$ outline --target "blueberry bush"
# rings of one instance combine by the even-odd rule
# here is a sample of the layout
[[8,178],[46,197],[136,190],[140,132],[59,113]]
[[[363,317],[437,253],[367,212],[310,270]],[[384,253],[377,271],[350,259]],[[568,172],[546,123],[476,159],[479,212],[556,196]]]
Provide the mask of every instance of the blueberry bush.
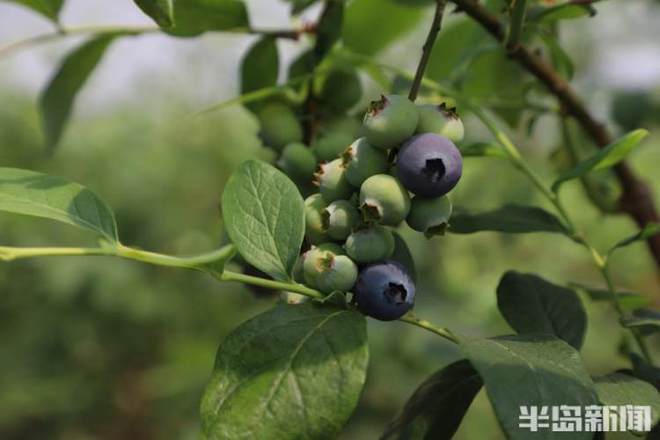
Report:
[[[650,404],[654,426],[660,417],[660,370],[653,362],[660,315],[645,297],[618,290],[611,256],[640,241],[648,244],[649,256],[660,268],[660,219],[648,187],[625,160],[648,134],[626,110],[613,115],[625,132],[616,138],[596,119],[569,84],[575,68],[559,39],[559,28],[597,14],[597,1],[485,0],[290,0],[292,17],[317,7],[317,19],[290,29],[255,29],[243,0],[135,0],[135,5],[154,21],[155,27],[66,29],[57,20],[65,0],[14,1],[55,22],[58,32],[0,49],[0,56],[25,45],[81,33],[90,37],[65,57],[38,100],[46,150],[55,155],[79,92],[113,42],[144,33],[161,32],[176,38],[194,38],[208,32],[246,33],[258,36],[240,62],[240,96],[199,111],[198,117],[232,105],[243,105],[259,123],[259,136],[273,160],[249,159],[236,166],[219,197],[224,239],[215,251],[182,257],[126,245],[112,209],[95,192],[67,179],[25,169],[0,167],[0,211],[59,221],[97,234],[98,247],[0,247],[0,260],[7,262],[35,257],[110,256],[154,265],[198,271],[218,281],[243,283],[259,291],[279,291],[280,303],[238,326],[221,342],[200,406],[202,439],[336,439],[357,407],[369,370],[368,319],[402,322],[441,337],[437,344],[455,344],[463,358],[440,368],[420,385],[382,432],[382,439],[452,439],[477,393],[484,388],[506,438],[530,439],[529,431],[518,427],[519,406]],[[405,228],[441,247],[447,235],[492,232],[504,234],[547,233],[583,249],[583,260],[601,275],[604,289],[544,278],[542,274],[506,270],[495,289],[498,309],[514,334],[482,337],[442,326],[442,316],[415,306],[421,276],[401,231]],[[544,206],[509,203],[488,211],[471,212],[452,205],[452,191],[472,177],[463,171],[464,160],[504,162],[544,199]],[[590,375],[581,358],[588,317],[582,301],[608,301],[627,336],[621,350],[629,361],[629,368],[610,367],[601,375]],[[626,214],[639,226],[635,235],[618,237],[604,250],[591,243],[589,231],[598,225],[577,225],[573,218],[575,209],[562,200],[562,189],[571,184],[581,185],[591,203],[606,215]],[[551,118],[562,133],[564,162],[552,180],[540,176],[519,149],[541,119]],[[418,24],[428,30],[415,70],[380,62],[377,53]],[[289,66],[281,65],[278,40],[293,40],[305,48]],[[545,431],[538,438],[602,438],[602,432],[556,433]],[[445,31],[441,24],[450,11],[461,20]],[[378,85],[379,93],[367,97],[365,77]],[[524,120],[527,137],[509,135]],[[374,10],[381,8],[383,20],[374,23]],[[657,430],[638,434],[657,439]]]

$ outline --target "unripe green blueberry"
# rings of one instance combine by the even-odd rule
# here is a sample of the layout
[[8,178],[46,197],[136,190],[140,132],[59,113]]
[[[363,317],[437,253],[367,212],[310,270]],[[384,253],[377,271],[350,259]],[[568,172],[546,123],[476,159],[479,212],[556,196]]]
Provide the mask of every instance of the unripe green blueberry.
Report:
[[325,119],[320,122],[319,133],[322,135],[327,135],[333,133],[340,133],[349,136],[353,139],[357,138],[362,128],[362,120],[355,117],[345,115],[341,115],[332,117],[328,114],[328,119]]
[[369,144],[366,138],[362,137],[352,143],[342,156],[343,163],[346,169],[346,178],[352,186],[360,187],[365,180],[373,175],[386,173],[389,167],[388,157],[386,152],[376,148]]
[[319,138],[312,146],[312,150],[318,159],[318,160],[327,162],[335,159],[341,156],[341,155],[348,147],[352,142],[354,138],[353,136],[340,132],[338,133],[329,133]]
[[326,234],[331,238],[335,240],[345,240],[351,232],[353,228],[359,224],[360,220],[360,214],[354,204],[346,200],[336,200],[328,205],[326,209],[322,213],[322,218],[323,228]]
[[386,225],[395,226],[405,219],[410,210],[411,201],[408,193],[399,180],[392,176],[384,174],[377,174],[364,181],[361,187],[359,196],[360,206],[363,216],[366,221],[374,221]]
[[280,151],[288,144],[296,142],[301,142],[303,138],[302,128],[293,110],[285,104],[278,102],[270,102],[261,107],[257,114],[261,128],[260,135],[264,143],[268,146]]
[[356,265],[345,253],[341,247],[333,243],[326,243],[313,248],[305,253],[303,267],[305,280],[308,285],[321,291],[328,294],[334,291],[340,291],[345,292],[350,290],[353,286],[357,278],[358,270]]
[[327,163],[321,164],[318,171],[314,176],[314,180],[319,188],[319,190],[325,201],[329,203],[335,200],[344,199],[349,199],[354,190],[346,178],[344,166],[341,159],[336,159]]
[[333,70],[324,78],[319,95],[321,102],[336,110],[345,111],[351,108],[360,100],[362,93],[362,85],[359,77],[355,69],[350,68]]
[[305,225],[305,234],[309,243],[312,244],[319,244],[329,240],[323,229],[322,213],[327,208],[327,204],[321,195],[321,194],[316,193],[305,199],[304,203]]
[[413,196],[411,203],[411,208],[406,220],[407,224],[413,229],[417,231],[422,232],[428,237],[436,235],[444,235],[452,212],[452,204],[447,196],[443,196],[435,198],[428,198],[417,196]]
[[390,95],[386,96],[382,96],[379,101],[373,101],[363,121],[363,128],[364,134],[371,145],[381,149],[389,149],[395,147],[413,135],[418,124],[419,116],[419,112],[413,103],[405,97],[397,95]]
[[297,143],[291,143],[285,146],[277,163],[282,170],[295,181],[304,182],[311,182],[317,166],[316,158],[311,150],[303,144]]
[[292,272],[293,280],[299,283],[304,283],[304,267],[303,269],[305,254],[304,252],[303,254],[299,255],[295,263]]
[[374,224],[367,228],[359,229],[351,233],[346,240],[345,247],[347,253],[352,259],[358,263],[369,263],[384,260],[391,256],[394,250],[395,243],[394,238],[390,230],[382,225]]
[[416,133],[420,134],[425,133],[434,133],[446,137],[455,142],[461,141],[464,136],[464,126],[462,121],[457,114],[454,108],[449,108],[443,103],[438,106],[434,105],[421,105],[417,106],[419,113],[419,121],[417,126]]

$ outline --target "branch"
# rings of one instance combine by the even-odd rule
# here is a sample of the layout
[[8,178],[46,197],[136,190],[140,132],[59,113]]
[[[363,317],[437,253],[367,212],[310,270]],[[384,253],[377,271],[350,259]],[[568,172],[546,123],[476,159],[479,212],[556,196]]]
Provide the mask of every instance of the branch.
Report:
[[[544,84],[548,89],[560,102],[565,112],[575,118],[583,129],[591,138],[598,147],[603,148],[612,142],[612,138],[604,125],[599,122],[593,117],[580,98],[571,87],[568,82],[557,73],[554,68],[522,44],[508,48],[508,55]],[[655,206],[651,192],[647,185],[635,175],[626,162],[621,162],[613,168],[622,188],[622,195],[619,201],[619,210],[626,213],[635,220],[638,226],[642,229],[648,223],[660,221],[660,216]],[[498,41],[505,43],[506,33],[501,21],[475,0],[452,0],[459,8],[482,26]],[[646,240],[656,264],[660,267],[660,235],[656,235]]]
[[422,53],[409,94],[409,99],[414,102],[417,97],[424,74],[427,65],[436,39],[441,27],[442,20],[447,0],[436,0],[436,7],[434,17],[426,40],[423,46]]
[[[27,248],[0,246],[0,261],[8,262],[21,259],[44,257],[91,256],[103,256],[118,257],[154,265],[195,270],[207,273],[220,282],[237,282],[279,291],[286,291],[300,294],[318,300],[325,300],[327,295],[319,291],[293,281],[281,281],[248,275],[225,270],[217,271],[211,266],[218,261],[226,262],[236,251],[232,244],[208,253],[190,257],[178,257],[132,248],[120,244],[114,245],[106,244],[95,248],[53,247],[41,247]],[[456,344],[458,340],[449,329],[436,326],[428,321],[417,318],[410,312],[398,320],[432,332]]]

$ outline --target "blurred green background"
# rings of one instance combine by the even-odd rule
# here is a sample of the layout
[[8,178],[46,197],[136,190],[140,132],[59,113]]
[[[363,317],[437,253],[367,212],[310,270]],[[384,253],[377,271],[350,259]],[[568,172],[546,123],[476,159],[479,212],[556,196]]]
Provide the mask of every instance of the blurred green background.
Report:
[[[204,275],[102,257],[32,260],[0,264],[0,439],[173,439],[198,437],[198,403],[220,341],[236,325],[273,305],[277,297],[258,297],[239,284],[219,284]],[[194,119],[191,114],[209,102],[236,95],[235,69],[241,52],[231,45],[236,37],[207,37],[178,44],[172,69],[140,66],[135,73],[122,57],[131,57],[131,39],[121,43],[88,86],[60,148],[52,158],[45,155],[34,96],[67,44],[0,60],[0,165],[31,169],[65,177],[90,187],[114,208],[124,244],[171,254],[199,253],[215,248],[223,239],[218,203],[224,183],[233,169],[245,158],[273,158],[259,143],[257,123],[248,112],[237,106]],[[411,247],[419,269],[417,315],[462,333],[492,335],[512,332],[495,309],[495,288],[502,273],[510,269],[539,274],[559,284],[578,282],[594,286],[603,285],[586,252],[569,241],[550,235],[453,234],[427,241],[404,226],[400,228]],[[578,70],[577,83],[600,118],[608,118],[616,96],[633,91],[645,99],[656,100],[660,83],[657,66],[650,65],[660,49],[652,27],[640,31],[616,5],[604,4],[587,33],[567,26],[566,40]],[[358,408],[341,439],[375,439],[419,383],[436,370],[459,358],[456,350],[445,341],[405,324],[369,322],[371,361],[367,385]],[[492,159],[467,159],[463,179],[453,194],[454,205],[477,211],[510,202],[545,205],[523,177],[505,163]],[[609,305],[583,297],[590,319],[583,355],[591,374],[602,374],[630,366],[618,350],[625,338]],[[0,214],[0,244],[16,246],[93,245],[95,238],[72,228],[37,219]],[[570,183],[562,194],[573,216],[600,250],[637,231],[633,223],[625,216],[604,216],[590,203],[579,183]],[[613,263],[616,285],[648,296],[656,308],[660,303],[658,275],[643,243],[620,252]],[[548,182],[562,160],[550,154],[560,141],[557,124],[549,118],[541,121],[530,138],[523,125],[511,131],[527,158]],[[653,134],[629,161],[649,181],[660,207],[660,131],[657,108],[640,121]],[[456,439],[503,439],[483,390],[471,406]],[[638,66],[627,73],[603,67],[603,42],[626,42],[637,48],[645,41],[647,49],[619,62]],[[382,54],[384,60],[413,67],[422,32],[421,26]],[[0,27],[17,17],[39,30],[44,28],[16,8],[0,5]],[[660,20],[660,10],[647,1],[633,18],[645,23]],[[489,140],[487,132],[469,116],[466,121],[469,140]],[[365,76],[365,102],[380,91]],[[17,39],[7,29],[19,30],[17,22],[0,32],[6,43]],[[155,37],[143,51],[168,43],[164,37]],[[224,48],[231,54],[224,58],[207,63],[210,53],[222,58]],[[85,13],[75,14],[70,6],[71,16],[84,24]],[[651,340],[656,357],[660,357],[658,339]],[[298,49],[287,41],[284,50],[293,53]],[[612,130],[622,130],[610,119]]]

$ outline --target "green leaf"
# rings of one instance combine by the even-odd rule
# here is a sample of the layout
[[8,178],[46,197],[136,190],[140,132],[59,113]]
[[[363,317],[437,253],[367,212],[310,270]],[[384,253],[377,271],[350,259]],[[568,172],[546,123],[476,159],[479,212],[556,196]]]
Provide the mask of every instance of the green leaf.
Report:
[[493,47],[492,40],[484,29],[471,19],[465,18],[444,25],[433,48],[426,71],[428,77],[438,81],[443,81],[450,77],[454,77],[457,72],[462,72],[461,77],[465,76],[467,68],[473,60],[484,52],[485,47],[489,50]]
[[562,20],[580,18],[585,16],[590,17],[596,15],[596,11],[594,7],[590,5],[580,5],[568,3],[563,4],[538,10],[538,12],[534,11],[530,15],[530,19],[534,21],[548,23],[555,21]]
[[[619,303],[624,310],[629,311],[649,305],[649,299],[637,293],[629,292],[616,292]],[[597,288],[587,286],[577,283],[569,283],[569,287],[583,291],[594,301],[611,301],[611,294],[607,289]]]
[[471,214],[464,212],[456,212],[451,218],[449,231],[455,233],[472,233],[482,231],[494,231],[508,233],[525,233],[538,232],[567,233],[566,229],[555,216],[541,208],[508,204],[498,209],[478,214]]
[[174,22],[173,0],[134,0],[137,5],[144,13],[150,17],[162,28],[169,28],[174,26],[175,20]]
[[[529,429],[519,427],[520,406],[531,406],[576,405],[582,407],[598,403],[592,380],[585,370],[578,352],[565,342],[550,335],[533,335],[529,334],[485,339],[477,338],[459,337],[459,347],[483,379],[489,398],[493,405],[498,419],[507,437],[513,440],[527,440],[531,437]],[[562,439],[588,440],[594,433],[584,432],[562,433]],[[543,439],[554,439],[557,435],[549,430],[540,429],[538,433],[534,433],[534,438]]]
[[556,36],[552,35],[553,34],[542,32],[544,33],[538,33],[548,48],[554,64],[562,75],[569,80],[573,78],[575,68],[572,60],[570,57],[561,46]]
[[504,158],[508,157],[506,153],[498,144],[481,142],[478,142],[463,146],[459,148],[463,157],[483,157]]
[[40,107],[46,142],[46,147],[49,152],[53,152],[61,138],[72,111],[77,94],[84,85],[102,58],[109,45],[120,33],[103,34],[88,41],[70,53],[66,57],[40,97]]
[[514,271],[508,271],[503,275],[497,288],[497,297],[498,307],[503,316],[512,328],[519,334],[534,333],[542,333],[551,334],[565,341],[579,350],[582,345],[586,329],[587,319],[586,313],[582,303],[577,295],[573,290],[551,283],[536,275],[519,273]]
[[627,238],[622,240],[613,246],[607,253],[611,254],[618,249],[640,241],[644,241],[653,236],[660,234],[660,223],[648,223],[644,228],[637,233]]
[[660,395],[656,389],[650,384],[626,374],[618,373],[614,373],[603,377],[595,378],[595,387],[601,404],[608,406],[621,406],[630,405],[651,406],[652,411],[651,426],[655,425],[660,418]]
[[345,11],[344,1],[331,1],[326,3],[323,13],[319,20],[316,33],[316,40],[313,51],[315,64],[318,64],[330,51],[336,42],[341,38],[344,19],[344,9]]
[[392,232],[394,239],[394,250],[390,258],[390,259],[399,263],[406,268],[409,274],[416,283],[417,279],[417,275],[416,266],[411,252],[407,244],[398,232],[394,231]]
[[55,220],[89,230],[100,234],[112,242],[118,242],[117,228],[113,212],[100,198],[87,188],[64,179],[26,170],[10,168],[0,168],[0,211],[10,212]]
[[392,421],[381,438],[382,440],[393,439],[409,440],[418,439],[447,439],[452,438],[472,401],[484,383],[477,372],[467,360],[462,360],[451,364],[433,374],[420,385],[406,403],[404,407]]
[[299,54],[298,57],[293,60],[289,66],[287,76],[289,79],[296,78],[304,76],[309,75],[313,72],[315,67],[314,62],[314,56],[313,49],[309,49]]
[[5,0],[7,1],[19,4],[27,7],[37,12],[54,21],[58,21],[59,14],[64,3],[64,0]]
[[289,280],[302,243],[304,232],[304,221],[303,200],[294,183],[280,171],[261,161],[250,160],[242,163],[232,175],[227,183],[222,196],[222,212],[228,234],[243,258],[253,266],[276,279]]
[[579,163],[573,168],[562,174],[552,185],[552,191],[557,192],[562,184],[569,180],[580,177],[590,172],[608,168],[615,165],[626,157],[649,133],[646,129],[639,129],[631,132],[618,139],[589,158]]
[[413,30],[418,23],[425,15],[425,10],[421,8],[412,8],[399,4],[394,0],[354,0],[347,6],[344,23],[342,37],[344,45],[352,51],[365,55],[374,55],[401,38],[405,34]]
[[247,9],[243,1],[239,0],[175,0],[174,7],[175,26],[165,31],[173,35],[185,37],[197,36],[208,31],[239,30],[247,31],[250,26]]
[[652,385],[658,390],[660,391],[660,368],[650,364],[643,358],[635,353],[630,353],[630,356],[633,366],[631,374],[635,377]]
[[621,322],[623,326],[630,328],[635,328],[640,330],[643,334],[647,335],[653,333],[660,332],[660,312],[650,309],[642,308],[634,311],[631,317],[623,318]]
[[308,303],[302,305],[280,305],[239,326],[222,342],[217,355],[213,374],[204,394],[201,407],[203,432],[209,440],[247,438],[288,440],[334,439],[354,410],[365,382],[368,359],[368,350],[365,318],[359,312]]
[[[464,68],[464,73],[460,78],[462,93],[469,98],[486,101],[495,101],[488,106],[495,110],[498,115],[512,127],[516,127],[523,111],[523,106],[511,106],[510,103],[525,103],[528,89],[529,78],[520,65],[511,62],[502,47],[497,47],[493,50],[485,50],[481,48],[473,48],[466,53],[471,56]],[[506,104],[498,106],[498,102]]]
[[249,50],[244,57],[241,66],[241,94],[265,88],[272,87],[277,84],[279,69],[279,56],[276,41],[274,38],[265,37],[257,41]]

